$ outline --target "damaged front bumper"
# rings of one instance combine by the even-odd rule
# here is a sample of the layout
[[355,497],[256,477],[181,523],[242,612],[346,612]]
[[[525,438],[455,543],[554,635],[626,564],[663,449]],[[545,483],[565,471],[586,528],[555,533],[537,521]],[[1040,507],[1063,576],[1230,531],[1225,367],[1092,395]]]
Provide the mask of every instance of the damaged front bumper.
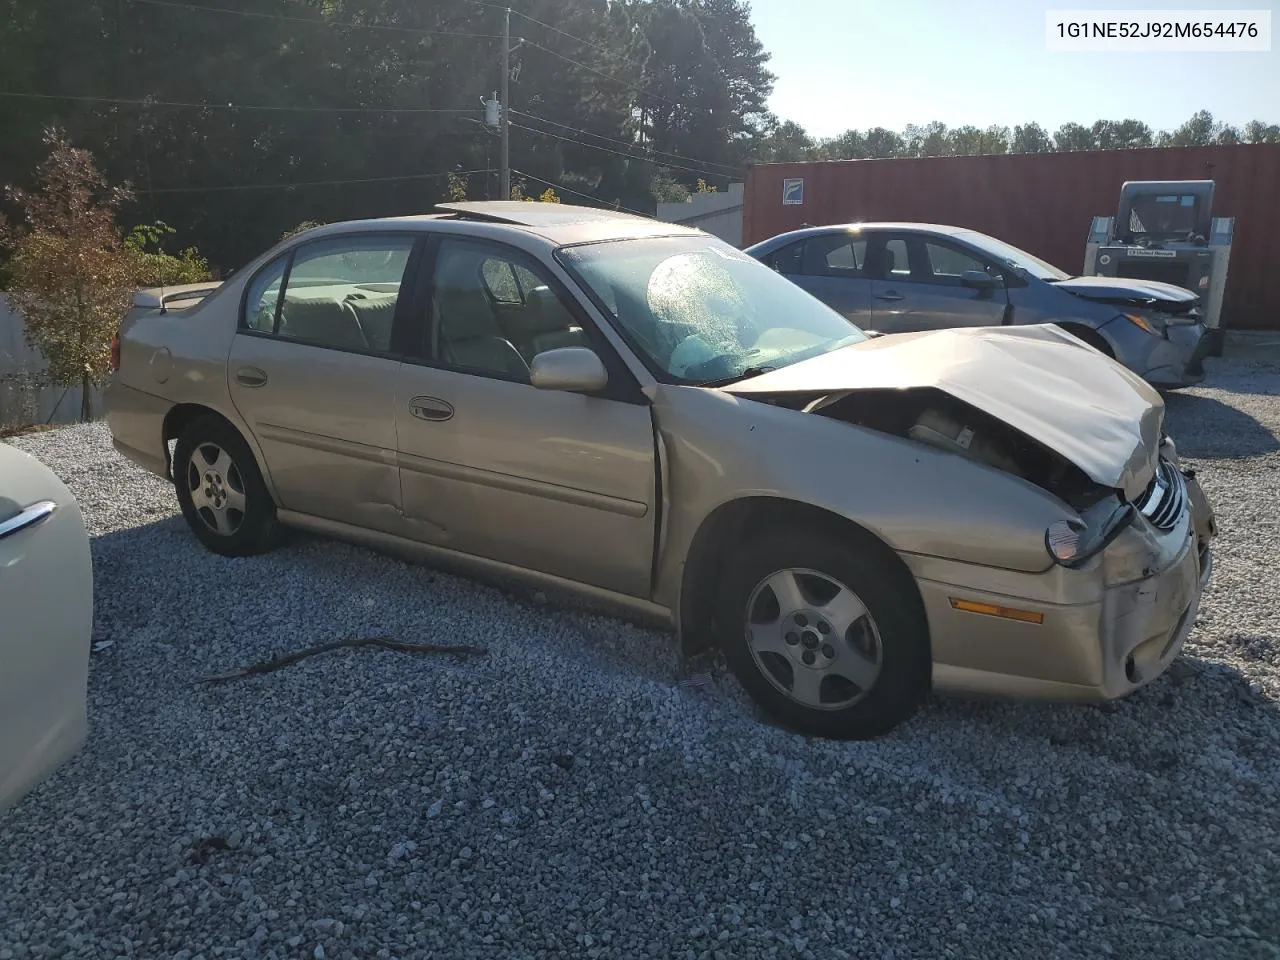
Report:
[[1169,325],[1166,330],[1164,339],[1153,339],[1153,346],[1146,358],[1146,368],[1142,375],[1151,385],[1159,387],[1180,387],[1193,385],[1204,380],[1203,361],[1210,343],[1205,334],[1205,327],[1202,323]]
[[[939,692],[1069,700],[1110,700],[1123,697],[1160,676],[1178,655],[1196,619],[1202,594],[1212,575],[1213,559],[1210,544],[1217,531],[1212,511],[1193,473],[1185,473],[1188,507],[1173,530],[1160,532],[1141,521],[1090,567],[1072,572],[1055,567],[1040,574],[998,573],[933,558],[905,557],[917,577],[933,640],[933,685]],[[972,611],[977,608],[1004,611],[996,616]]]

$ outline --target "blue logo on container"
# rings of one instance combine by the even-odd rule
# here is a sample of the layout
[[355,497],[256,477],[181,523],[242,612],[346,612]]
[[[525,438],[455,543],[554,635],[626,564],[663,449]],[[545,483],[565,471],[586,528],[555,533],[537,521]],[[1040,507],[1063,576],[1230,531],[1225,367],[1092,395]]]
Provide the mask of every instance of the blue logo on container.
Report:
[[783,184],[783,190],[782,203],[785,205],[803,205],[804,181],[801,177],[794,179],[784,179]]

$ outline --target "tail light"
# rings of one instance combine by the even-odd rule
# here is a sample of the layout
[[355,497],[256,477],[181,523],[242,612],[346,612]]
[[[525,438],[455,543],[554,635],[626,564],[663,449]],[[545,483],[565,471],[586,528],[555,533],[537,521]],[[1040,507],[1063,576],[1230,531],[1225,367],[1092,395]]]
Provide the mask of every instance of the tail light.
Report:
[[119,333],[117,332],[113,337],[111,342],[110,363],[110,369],[113,373],[119,369],[121,350]]

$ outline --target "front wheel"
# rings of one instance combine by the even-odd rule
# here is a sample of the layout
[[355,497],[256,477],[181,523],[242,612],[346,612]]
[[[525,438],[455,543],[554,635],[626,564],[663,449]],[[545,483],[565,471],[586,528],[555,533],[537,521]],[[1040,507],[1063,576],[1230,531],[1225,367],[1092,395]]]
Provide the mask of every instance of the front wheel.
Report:
[[183,428],[175,446],[173,473],[177,496],[185,519],[198,539],[211,551],[226,556],[248,556],[266,551],[273,545],[277,528],[276,507],[259,471],[251,450],[236,430],[219,418],[203,417]]
[[910,717],[927,691],[931,671],[927,626],[909,575],[899,570],[886,548],[868,538],[852,541],[799,531],[766,536],[737,552],[724,576],[719,603],[719,620],[728,634],[722,639],[727,660],[744,687],[771,717],[799,733],[839,739],[865,739],[882,735]]

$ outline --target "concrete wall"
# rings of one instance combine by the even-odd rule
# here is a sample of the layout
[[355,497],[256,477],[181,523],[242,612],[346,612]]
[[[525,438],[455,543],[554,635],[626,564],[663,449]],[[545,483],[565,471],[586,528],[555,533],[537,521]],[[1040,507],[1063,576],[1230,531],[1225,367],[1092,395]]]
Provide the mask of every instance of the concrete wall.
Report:
[[731,183],[725,192],[693,194],[688,201],[681,203],[661,203],[657,205],[656,218],[661,221],[689,226],[708,232],[737,247],[742,247],[742,224],[744,183]]
[[[0,293],[0,427],[24,425],[31,423],[70,423],[80,419],[81,393],[79,388],[36,387],[35,383],[44,368],[43,357],[25,343],[22,318],[10,306],[6,297]],[[102,411],[102,390],[95,388],[92,392],[93,415],[100,416]]]

